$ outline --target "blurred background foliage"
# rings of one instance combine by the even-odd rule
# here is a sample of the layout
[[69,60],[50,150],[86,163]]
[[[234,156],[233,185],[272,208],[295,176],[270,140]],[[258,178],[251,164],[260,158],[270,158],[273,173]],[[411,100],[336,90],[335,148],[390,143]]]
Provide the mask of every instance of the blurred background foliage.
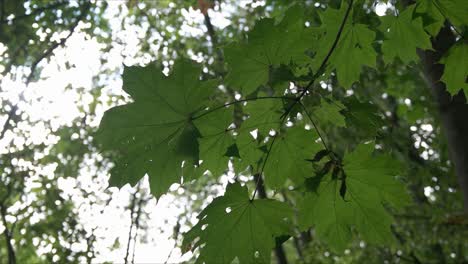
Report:
[[[239,1],[233,0],[120,1],[0,0],[0,92],[1,116],[0,153],[0,263],[47,263],[82,263],[105,259],[103,248],[118,252],[125,263],[134,261],[135,245],[152,239],[147,225],[152,221],[146,208],[156,205],[145,184],[126,189],[125,204],[113,205],[112,200],[118,190],[108,189],[106,180],[111,165],[93,144],[92,134],[105,108],[128,100],[128,96],[105,89],[119,77],[123,65],[158,63],[168,70],[176,57],[188,57],[203,64],[206,77],[222,78],[226,71],[223,61],[222,46],[230,42],[242,39],[260,17],[280,17],[294,1],[266,0]],[[349,108],[375,111],[379,113],[374,122],[381,124],[376,141],[406,164],[406,181],[415,203],[402,212],[394,212],[396,221],[392,229],[399,243],[391,247],[373,246],[358,240],[342,254],[334,254],[314,238],[313,232],[298,233],[283,244],[289,263],[468,263],[468,230],[465,218],[457,216],[464,208],[435,103],[422,73],[421,65],[397,62],[385,67],[381,60],[377,70],[368,68],[362,72],[360,83],[347,90],[339,87],[334,76],[315,85],[313,98],[329,98],[343,103]],[[28,106],[42,103],[44,98],[27,96],[44,77],[42,69],[60,57],[74,34],[83,34],[83,41],[93,40],[100,48],[98,71],[94,71],[89,87],[77,87],[71,82],[63,91],[73,90],[79,112],[68,122],[57,121],[56,117],[37,119]],[[160,228],[169,229],[176,248],[181,245],[181,232],[192,226],[196,213],[219,193],[225,180],[208,176],[170,190],[180,208],[175,221]],[[347,116],[347,128],[337,128],[324,122],[319,124],[332,148],[342,152],[352,147],[352,143],[372,139],[360,128],[359,117]],[[125,211],[130,230],[128,237],[121,237],[104,246],[100,242],[111,230],[100,230],[100,225],[87,218],[86,210],[103,216],[112,205]],[[302,2],[313,26],[318,24],[317,10],[339,6],[340,1],[305,1]],[[376,24],[375,6],[384,2],[366,0],[359,3],[365,8],[358,15],[369,24]],[[57,71],[75,68],[72,61],[62,56]],[[72,182],[73,192],[65,191],[62,182]],[[236,93],[226,86],[224,97],[233,97]],[[352,93],[359,101],[372,103],[361,104],[346,97]],[[294,194],[287,193],[288,202],[295,203]],[[312,106],[318,102],[312,99],[306,102]],[[270,85],[284,85],[279,81]],[[37,133],[45,135],[37,140]]]

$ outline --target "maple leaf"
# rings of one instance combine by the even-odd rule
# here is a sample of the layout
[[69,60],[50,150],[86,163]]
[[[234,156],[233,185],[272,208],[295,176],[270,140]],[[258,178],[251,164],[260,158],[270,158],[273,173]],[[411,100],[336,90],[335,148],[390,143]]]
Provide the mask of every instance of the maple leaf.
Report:
[[300,6],[294,6],[287,10],[286,14],[279,24],[276,23],[275,19],[267,18],[257,21],[253,30],[249,32],[247,42],[230,44],[224,49],[226,61],[229,69],[229,73],[226,78],[226,83],[235,88],[242,90],[245,94],[249,94],[255,91],[258,87],[267,83],[269,79],[270,71],[272,67],[277,67],[281,64],[289,65],[293,60],[296,64],[305,62],[309,59],[305,53],[308,48],[312,45],[312,40],[315,36],[312,29],[304,27],[303,11]]
[[395,177],[399,172],[399,167],[397,162],[389,156],[383,155],[373,156],[374,144],[358,145],[353,152],[346,155],[343,164],[343,173],[337,176],[330,173],[323,177],[315,192],[308,192],[299,206],[299,222],[302,230],[314,225],[318,238],[326,242],[337,251],[341,251],[345,249],[352,237],[351,229],[355,228],[363,239],[371,243],[382,244],[387,244],[393,241],[393,237],[390,227],[393,220],[390,214],[385,210],[384,203],[399,209],[409,203],[409,198],[405,191],[404,186]]
[[354,128],[361,135],[365,138],[375,138],[377,132],[384,124],[384,122],[378,113],[378,108],[374,105],[369,103],[361,102],[354,97],[350,97],[345,101],[346,109],[343,113],[346,118],[346,126],[349,128]]
[[441,63],[445,64],[444,72],[441,78],[442,81],[446,84],[447,90],[451,95],[456,95],[460,89],[464,90],[465,94],[468,94],[468,85],[466,81],[468,76],[468,45],[462,42],[457,44],[450,48],[446,55],[441,59]]
[[[329,60],[329,70],[336,69],[338,81],[343,87],[350,87],[354,82],[358,81],[363,66],[375,67],[376,63],[376,53],[372,46],[376,34],[365,25],[352,23],[349,18],[344,27],[340,38],[336,47]],[[321,15],[322,24],[321,28],[326,33],[319,41],[319,47],[331,47],[336,38],[344,16],[348,8],[348,4],[342,4],[340,10],[329,8]],[[315,64],[316,71],[328,53],[328,48],[320,48],[314,58]],[[350,13],[349,17],[353,17]]]
[[297,183],[302,183],[306,178],[311,176],[312,172],[312,168],[307,160],[310,158],[323,146],[315,142],[318,137],[313,131],[307,130],[298,126],[296,126],[279,132],[275,144],[271,147],[268,162],[265,166],[264,175],[265,173],[265,182],[270,188],[277,189],[282,187],[288,178]]
[[263,99],[249,102],[243,108],[244,113],[248,114],[248,118],[244,121],[240,128],[244,131],[251,131],[257,128],[260,133],[268,136],[268,132],[273,129],[278,129],[281,122],[281,117],[284,112],[284,105],[282,100],[276,99]]
[[424,20],[428,22],[425,28],[432,36],[436,36],[440,30],[443,25],[446,18],[450,21],[451,24],[457,27],[462,27],[468,24],[468,6],[466,5],[464,0],[418,0],[416,7],[416,13],[421,14]]
[[184,173],[182,166],[183,161],[188,162],[187,169],[192,164],[198,164],[199,158],[199,144],[200,132],[193,122],[194,113],[204,108],[208,97],[214,91],[215,83],[211,81],[199,81],[199,75],[201,71],[200,67],[187,60],[180,60],[175,62],[172,74],[168,77],[164,76],[159,68],[153,65],[149,65],[145,67],[126,67],[123,76],[123,88],[132,98],[135,102],[112,108],[105,113],[96,136],[103,149],[115,152],[115,165],[111,172],[110,185],[120,187],[128,183],[133,185],[146,174],[148,174],[152,193],[157,197],[166,192],[172,183],[180,182],[180,178]]
[[385,16],[381,17],[381,28],[384,33],[385,38],[382,45],[382,50],[384,57],[385,63],[391,63],[396,56],[405,63],[418,60],[418,56],[416,52],[416,48],[427,49],[432,49],[432,45],[430,41],[430,37],[424,30],[421,16],[413,20],[412,16],[416,5],[407,8],[397,16]]
[[213,175],[218,176],[222,174],[227,168],[230,157],[239,155],[235,151],[228,152],[229,148],[233,150],[235,142],[232,134],[228,127],[233,123],[233,109],[227,107],[215,111],[215,112],[205,115],[195,120],[194,122],[203,136],[198,139],[200,146],[200,158],[203,162],[200,166],[200,171],[209,170]]
[[312,112],[315,117],[322,123],[330,124],[335,126],[342,127],[346,127],[345,116],[341,112],[346,109],[345,106],[338,102],[328,98],[324,99],[320,98],[321,103],[320,106],[314,107],[312,108]]
[[199,248],[200,254],[195,263],[215,263],[219,264],[230,263],[237,257],[240,263],[270,263],[271,251],[275,244],[275,237],[291,233],[290,227],[293,211],[289,206],[281,202],[269,199],[261,199],[250,201],[247,188],[237,183],[227,185],[226,193],[222,196],[217,198],[202,211],[198,217],[199,221],[191,230],[184,235],[183,248],[188,249]]

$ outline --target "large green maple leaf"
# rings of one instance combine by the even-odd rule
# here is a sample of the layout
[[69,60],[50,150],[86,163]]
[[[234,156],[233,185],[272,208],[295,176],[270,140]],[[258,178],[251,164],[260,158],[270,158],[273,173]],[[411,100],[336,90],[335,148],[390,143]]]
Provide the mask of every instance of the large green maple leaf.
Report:
[[248,33],[248,42],[238,43],[233,43],[225,47],[224,51],[229,70],[226,80],[227,84],[236,89],[242,90],[245,94],[249,94],[256,90],[259,86],[264,85],[268,82],[270,71],[272,67],[277,67],[281,64],[289,65],[292,62],[299,64],[308,60],[306,50],[313,45],[314,34],[312,28],[306,28],[304,24],[303,11],[300,6],[294,6],[287,11],[284,17],[278,25],[274,19],[267,18],[257,21],[253,30]]
[[397,16],[387,16],[381,17],[382,25],[381,23],[381,28],[384,34],[385,38],[382,45],[382,50],[384,57],[385,63],[391,63],[395,57],[399,58],[405,63],[418,60],[418,56],[416,52],[416,48],[427,49],[431,49],[432,45],[430,41],[430,36],[425,31],[423,25],[422,18],[420,17],[413,19],[413,13],[416,5],[413,5],[407,8]]
[[188,60],[178,60],[175,64],[171,75],[166,77],[156,65],[149,65],[145,67],[126,67],[123,76],[123,88],[132,98],[134,102],[132,103],[112,108],[105,113],[96,136],[103,149],[115,152],[114,159],[115,166],[111,171],[110,185],[120,187],[127,183],[134,184],[146,174],[148,174],[152,193],[157,197],[166,192],[171,184],[180,182],[181,177],[184,173],[182,165],[183,160],[187,163],[185,168],[190,170],[191,165],[199,163],[199,142],[200,133],[193,121],[194,113],[205,108],[208,96],[213,93],[215,84],[210,81],[199,81],[201,70],[198,66]]
[[462,88],[467,95],[468,93],[468,85],[466,81],[468,76],[468,45],[462,42],[450,48],[446,55],[441,59],[441,63],[445,64],[444,72],[441,78],[442,81],[446,84],[447,90],[450,94],[454,95],[458,93]]
[[[363,66],[375,67],[376,63],[376,53],[372,46],[376,34],[365,25],[352,23],[352,14],[350,14],[343,29],[341,36],[337,45],[329,60],[330,69],[336,69],[338,81],[343,87],[350,87],[354,82],[358,81]],[[325,33],[323,37],[319,40],[319,46],[321,47],[314,58],[316,71],[327,55],[335,40],[344,17],[348,8],[348,4],[342,4],[340,10],[329,8],[321,15],[322,24],[321,28]]]
[[281,202],[269,199],[250,200],[247,187],[242,187],[238,182],[227,186],[226,194],[217,198],[201,212],[198,217],[199,221],[184,237],[183,247],[185,250],[199,248],[200,254],[196,263],[206,263],[229,264],[237,257],[240,263],[270,263],[271,251],[275,244],[275,237],[280,235],[289,234],[293,211],[289,206]]
[[373,156],[374,144],[359,145],[356,150],[344,157],[343,168],[344,174],[336,175],[330,173],[324,176],[315,192],[308,192],[299,206],[299,219],[301,228],[306,229],[315,224],[315,230],[318,237],[329,244],[333,248],[340,251],[346,248],[352,237],[352,227],[358,232],[363,239],[371,243],[386,244],[394,240],[390,227],[393,220],[390,214],[386,210],[383,204],[388,204],[396,208],[400,208],[408,203],[409,199],[402,183],[394,177],[399,174],[399,166],[391,157],[384,155]]

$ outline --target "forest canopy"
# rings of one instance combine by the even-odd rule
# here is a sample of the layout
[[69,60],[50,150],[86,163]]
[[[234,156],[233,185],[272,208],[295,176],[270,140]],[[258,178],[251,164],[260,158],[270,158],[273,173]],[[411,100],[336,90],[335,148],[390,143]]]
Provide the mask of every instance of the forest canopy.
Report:
[[120,1],[0,0],[0,124],[0,263],[320,263],[468,263],[468,106],[465,94],[468,90],[468,3],[461,0],[330,0],[326,1],[232,0]]

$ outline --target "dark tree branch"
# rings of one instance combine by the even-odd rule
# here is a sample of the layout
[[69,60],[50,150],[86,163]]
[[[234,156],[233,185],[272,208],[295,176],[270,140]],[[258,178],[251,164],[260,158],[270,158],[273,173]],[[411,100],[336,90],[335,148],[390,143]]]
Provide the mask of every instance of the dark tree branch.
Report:
[[127,264],[130,250],[130,245],[132,241],[132,234],[133,228],[135,224],[135,219],[134,214],[137,204],[137,194],[139,193],[140,189],[140,183],[139,183],[136,188],[131,198],[130,205],[130,219],[131,221],[128,235],[128,239],[125,257],[124,258],[124,263]]
[[133,242],[132,259],[131,263],[134,263],[134,259],[135,255],[136,243],[138,235],[138,231],[140,226],[140,219],[142,211],[142,208],[145,201],[144,197],[142,195],[139,200],[137,204],[138,209],[137,210],[135,218],[135,233],[133,237]]
[[4,234],[8,255],[8,264],[16,264],[16,256],[12,241],[13,239],[13,234],[11,229],[9,229],[7,219],[6,221],[7,210],[6,201],[10,195],[12,190],[12,188],[10,184],[7,185],[7,190],[5,195],[0,203],[0,208],[1,220],[4,227],[3,236]]

